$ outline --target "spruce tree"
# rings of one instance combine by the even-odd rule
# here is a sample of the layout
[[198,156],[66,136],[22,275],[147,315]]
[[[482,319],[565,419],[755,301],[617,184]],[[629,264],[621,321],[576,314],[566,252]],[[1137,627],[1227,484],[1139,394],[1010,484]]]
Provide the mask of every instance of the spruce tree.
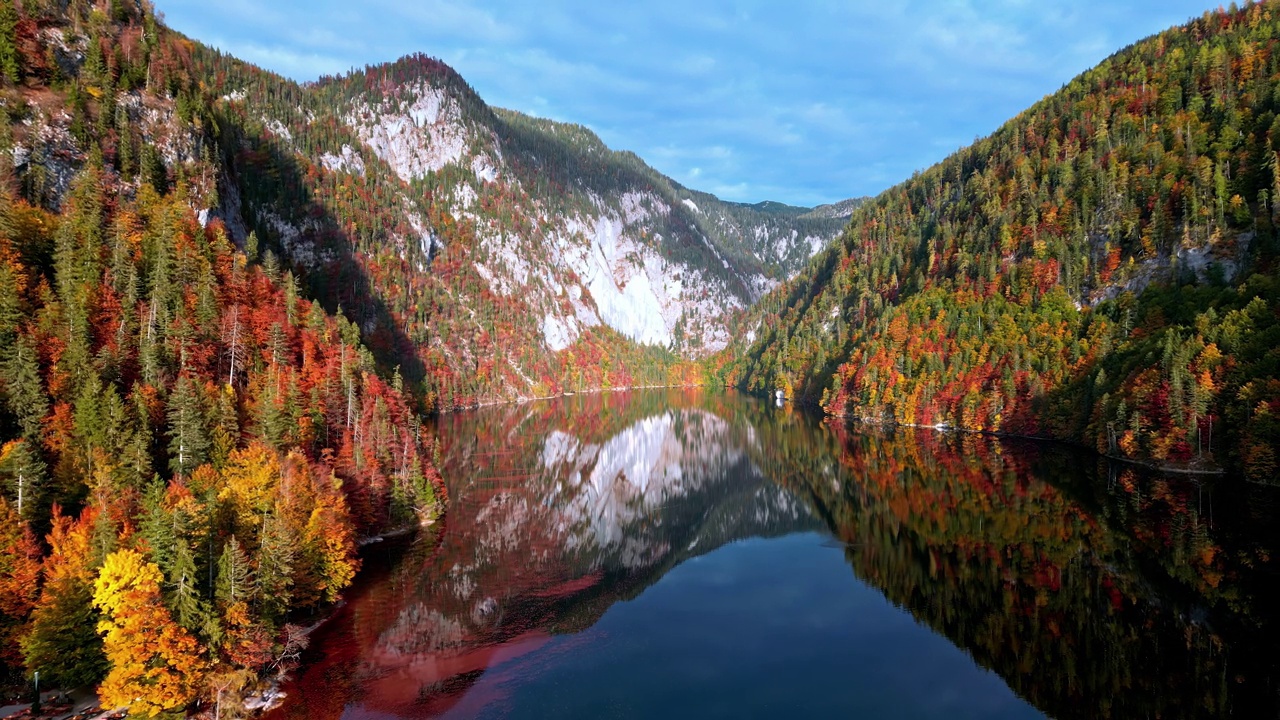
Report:
[[238,539],[233,535],[227,542],[219,559],[215,596],[220,607],[225,608],[242,601],[248,601],[253,595],[253,577],[248,558]]
[[23,653],[26,666],[29,670],[41,672],[51,686],[67,688],[90,686],[101,680],[108,668],[101,637],[96,631],[99,615],[92,606],[93,589],[89,581],[79,575],[66,575],[47,584],[40,602],[33,611],[30,633],[23,642]]
[[174,542],[172,574],[168,578],[168,596],[171,609],[179,624],[193,632],[198,632],[208,625],[209,611],[206,603],[199,593],[198,572],[194,555],[186,536],[177,535]]
[[16,30],[18,21],[18,15],[14,0],[0,0],[0,76],[8,83],[17,83],[20,78],[20,65],[17,44]]
[[257,556],[257,582],[261,592],[261,614],[268,623],[274,624],[282,619],[290,606],[293,570],[296,557],[296,538],[292,536],[287,525],[273,515],[265,516]]
[[46,468],[43,461],[27,439],[18,439],[5,444],[0,450],[0,477],[4,477],[5,496],[12,499],[16,511],[21,518],[29,523],[43,523],[48,511],[46,484]]
[[175,475],[186,476],[205,461],[210,444],[202,401],[199,390],[191,379],[184,373],[179,376],[169,400],[167,411],[170,463],[170,469]]
[[35,444],[39,443],[43,426],[43,420],[48,411],[48,400],[40,374],[34,346],[27,337],[18,337],[2,367],[4,381],[8,389],[7,398],[9,409],[18,420],[23,438]]

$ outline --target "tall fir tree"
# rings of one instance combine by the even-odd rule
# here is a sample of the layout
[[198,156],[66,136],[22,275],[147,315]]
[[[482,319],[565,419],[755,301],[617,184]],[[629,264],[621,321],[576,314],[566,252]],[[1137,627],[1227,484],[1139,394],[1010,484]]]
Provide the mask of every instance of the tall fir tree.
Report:
[[17,46],[17,27],[19,16],[14,0],[0,0],[0,78],[11,84],[17,83],[20,78],[20,58]]
[[170,461],[170,470],[176,475],[185,477],[206,460],[210,444],[202,395],[194,380],[186,373],[182,373],[175,384],[169,400],[167,411]]

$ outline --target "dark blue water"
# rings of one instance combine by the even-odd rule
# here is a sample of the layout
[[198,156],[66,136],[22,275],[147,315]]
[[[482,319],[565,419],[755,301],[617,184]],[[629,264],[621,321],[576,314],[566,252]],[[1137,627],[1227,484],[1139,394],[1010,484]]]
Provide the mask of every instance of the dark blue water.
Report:
[[768,717],[1037,718],[1043,715],[1016,696],[996,674],[977,666],[971,658],[851,574],[842,552],[819,533],[799,533],[779,538],[741,540],[680,564],[636,599],[615,604],[595,625],[577,635],[554,639],[540,651],[492,667],[476,685],[478,702],[461,701],[453,710],[458,717],[579,717],[643,718],[670,716],[674,708],[687,717]]
[[744,397],[672,391],[591,396],[445,416],[436,428],[451,500],[445,519],[410,542],[374,545],[348,602],[318,631],[277,718],[612,718],[691,717],[1036,718],[1273,717],[1278,706],[1274,492],[1223,481],[1218,487],[1143,475],[1064,448],[965,436],[851,428]]

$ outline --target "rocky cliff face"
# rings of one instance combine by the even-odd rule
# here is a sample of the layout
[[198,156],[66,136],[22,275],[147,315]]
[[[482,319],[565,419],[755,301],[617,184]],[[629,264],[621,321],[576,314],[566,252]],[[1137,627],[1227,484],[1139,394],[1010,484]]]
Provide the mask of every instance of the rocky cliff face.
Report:
[[[725,348],[737,317],[761,295],[794,273],[841,230],[843,219],[799,217],[807,208],[782,213],[728,202],[681,187],[629,153],[612,152],[589,130],[490,108],[451,70],[436,61],[416,57],[313,85],[297,86],[219,57],[220,100],[259,152],[263,146],[297,165],[310,201],[322,204],[322,211],[300,212],[289,193],[261,196],[247,210],[251,226],[280,246],[291,262],[322,275],[335,256],[323,252],[326,216],[355,236],[356,261],[384,265],[372,275],[394,275],[371,286],[387,305],[412,342],[426,349],[425,374],[473,374],[486,358],[509,369],[462,393],[468,400],[526,395],[575,385],[562,354],[581,355],[585,343],[595,353],[648,352],[615,348],[617,342],[662,348],[680,358],[697,359]],[[237,157],[242,184],[263,171]],[[341,193],[374,188],[350,208]],[[360,318],[367,332],[376,330],[376,318]]]

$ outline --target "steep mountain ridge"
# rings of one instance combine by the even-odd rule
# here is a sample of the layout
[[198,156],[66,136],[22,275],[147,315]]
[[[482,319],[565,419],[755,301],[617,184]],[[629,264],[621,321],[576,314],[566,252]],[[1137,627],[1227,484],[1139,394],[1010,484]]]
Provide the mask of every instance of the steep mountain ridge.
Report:
[[1229,465],[1258,480],[1274,481],[1280,449],[1280,321],[1280,280],[1277,276],[1280,121],[1280,8],[1272,1],[1212,13],[1124,49],[972,145],[854,210],[848,230],[803,272],[756,305],[741,342],[721,356],[724,381],[762,392],[778,387],[803,401],[821,402],[829,413],[873,420],[1054,436],[1086,444],[1113,455],[1187,469]]
[[103,705],[141,716],[176,711],[218,695],[230,703],[296,650],[298,619],[330,607],[356,576],[358,538],[416,525],[438,514],[441,498],[431,442],[421,433],[420,403],[393,367],[378,362],[356,326],[340,313],[330,313],[250,235],[239,246],[228,236],[238,195],[226,195],[217,119],[193,71],[190,42],[166,30],[147,3],[62,4],[0,1],[0,599],[0,684],[7,697],[34,672],[54,688],[94,687]]
[[[346,244],[366,267],[383,307],[371,307],[369,298],[343,297],[343,307],[375,336],[401,327],[411,343],[388,354],[409,369],[406,376],[423,380],[436,407],[444,408],[572,389],[663,382],[697,372],[687,362],[726,347],[736,318],[763,293],[793,273],[839,231],[843,221],[729,203],[687,189],[654,171],[632,153],[611,151],[588,129],[489,108],[451,68],[421,55],[309,85],[298,85],[199,47],[195,58],[208,78],[224,133],[237,135],[223,146],[233,180],[229,194],[248,198],[243,210],[248,225],[308,275],[332,276],[326,246]],[[294,177],[264,193],[262,177]]]
[[[441,463],[449,478],[451,503],[448,524],[437,537],[416,544],[398,564],[396,581],[377,583],[379,597],[352,598],[359,624],[338,619],[342,632],[358,624],[359,662],[345,662],[343,672],[359,678],[358,692],[346,694],[344,704],[362,711],[404,716],[453,708],[487,673],[500,672],[492,658],[533,637],[570,634],[592,626],[616,603],[636,598],[677,566],[739,540],[818,531],[824,526],[809,507],[771,481],[752,460],[763,452],[741,403],[720,395],[646,392],[585,395],[546,402],[499,406],[441,418]],[[286,691],[306,697],[333,682],[326,658],[309,667]],[[314,711],[310,703],[282,709],[281,718]]]

